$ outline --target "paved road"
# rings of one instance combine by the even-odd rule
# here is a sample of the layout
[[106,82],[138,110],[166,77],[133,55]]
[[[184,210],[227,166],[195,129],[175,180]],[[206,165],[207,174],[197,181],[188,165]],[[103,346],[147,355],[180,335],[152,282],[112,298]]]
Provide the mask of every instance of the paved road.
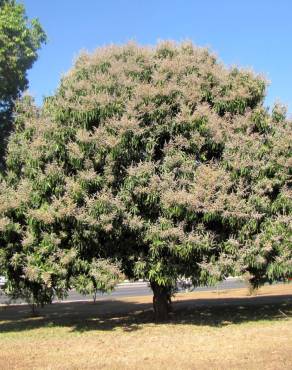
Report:
[[[111,294],[107,294],[97,293],[97,300],[108,299],[112,298],[125,297],[130,297],[152,295],[152,292],[147,282],[135,282],[133,283],[127,283],[119,284],[115,290]],[[245,283],[239,279],[233,278],[229,278],[216,286],[206,287],[200,287],[190,290],[195,291],[203,291],[224,290],[235,289],[239,288],[246,287]],[[93,299],[91,295],[82,295],[74,291],[70,291],[67,298],[66,298],[61,301],[74,301],[74,302],[91,300]],[[1,294],[0,297],[0,304],[4,304],[9,300],[5,295]],[[11,302],[14,303],[24,303],[20,300]],[[57,298],[54,302],[58,302]]]

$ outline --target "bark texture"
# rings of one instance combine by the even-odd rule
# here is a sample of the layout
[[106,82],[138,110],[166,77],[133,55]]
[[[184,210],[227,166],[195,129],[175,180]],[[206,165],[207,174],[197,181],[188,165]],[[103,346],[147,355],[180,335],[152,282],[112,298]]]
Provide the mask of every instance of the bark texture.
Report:
[[164,321],[168,319],[169,317],[169,313],[171,310],[171,288],[168,286],[164,286],[160,285],[155,282],[151,282],[150,284],[153,292],[153,307],[156,321]]

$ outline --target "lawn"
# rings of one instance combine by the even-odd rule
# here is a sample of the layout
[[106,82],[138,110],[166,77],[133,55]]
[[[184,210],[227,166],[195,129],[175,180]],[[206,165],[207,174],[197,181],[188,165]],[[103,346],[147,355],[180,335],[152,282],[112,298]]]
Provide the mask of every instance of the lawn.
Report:
[[154,324],[151,308],[151,297],[128,298],[119,300],[78,303],[54,304],[40,310],[36,316],[32,316],[27,306],[0,307],[0,369],[258,369],[292,369],[292,284],[267,287],[260,290],[256,297],[247,297],[244,289],[222,292],[209,292],[181,294],[174,299],[174,311],[168,323]]

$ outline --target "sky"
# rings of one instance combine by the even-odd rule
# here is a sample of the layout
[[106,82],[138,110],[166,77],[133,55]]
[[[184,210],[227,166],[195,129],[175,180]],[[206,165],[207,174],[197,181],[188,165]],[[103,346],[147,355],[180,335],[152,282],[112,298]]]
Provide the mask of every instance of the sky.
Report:
[[256,72],[264,75],[269,82],[265,104],[271,107],[276,100],[287,105],[290,117],[292,112],[292,0],[139,0],[22,0],[29,18],[38,17],[48,36],[48,42],[39,53],[39,58],[28,74],[30,84],[29,91],[40,105],[43,97],[52,95],[58,86],[61,76],[68,71],[81,50],[93,51],[95,48],[109,44],[120,44],[132,40],[144,45],[155,45],[159,40],[192,41],[197,45],[209,47],[218,56],[219,60],[228,66],[235,65],[252,69]]

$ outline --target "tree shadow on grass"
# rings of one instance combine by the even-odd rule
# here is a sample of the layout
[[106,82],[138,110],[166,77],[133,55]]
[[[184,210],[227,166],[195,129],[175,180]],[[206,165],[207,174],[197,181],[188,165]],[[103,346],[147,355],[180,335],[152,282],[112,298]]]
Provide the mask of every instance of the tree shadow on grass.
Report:
[[[133,298],[133,302],[128,301],[110,300],[99,301],[95,304],[90,302],[56,303],[39,310],[38,314],[33,316],[28,306],[23,305],[0,308],[0,333],[20,332],[34,329],[45,328],[65,327],[70,328],[72,332],[85,332],[93,330],[109,331],[119,329],[128,332],[139,330],[145,324],[154,324],[154,318],[151,303],[136,303]],[[170,319],[165,323],[174,325],[179,324],[200,325],[204,326],[221,327],[226,325],[269,320],[284,320],[292,317],[292,295],[284,295],[280,296],[264,296],[244,298],[198,299],[187,299],[174,302]]]

